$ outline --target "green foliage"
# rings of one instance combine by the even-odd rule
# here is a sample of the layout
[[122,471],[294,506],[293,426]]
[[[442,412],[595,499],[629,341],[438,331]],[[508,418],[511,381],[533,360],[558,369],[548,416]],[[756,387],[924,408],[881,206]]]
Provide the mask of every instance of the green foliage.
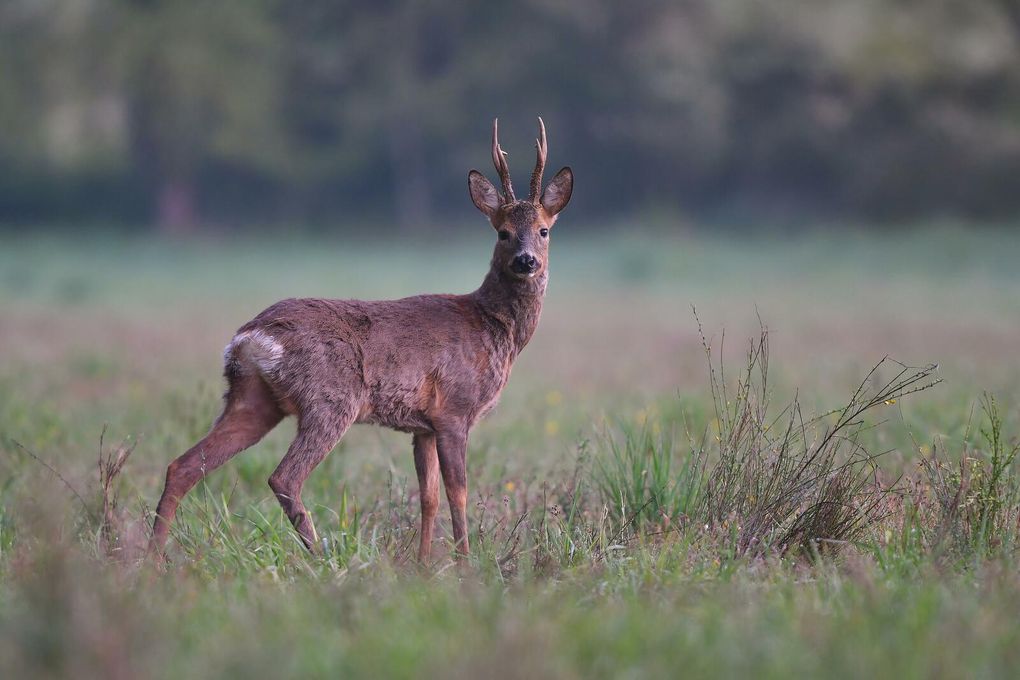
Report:
[[[15,544],[15,530],[13,518],[7,509],[2,503],[3,497],[8,495],[0,491],[0,565],[4,564],[8,554],[10,553]],[[0,573],[4,568],[0,566]]]
[[681,457],[674,453],[674,436],[662,433],[657,438],[648,423],[638,428],[625,427],[619,436],[608,435],[604,438],[606,454],[595,459],[594,480],[601,496],[615,521],[624,524],[631,522],[654,525],[687,521],[699,501],[704,479],[704,455],[699,449]]
[[270,0],[174,1],[97,0],[79,3],[9,0],[0,11],[0,162],[0,221],[78,217],[165,220],[283,221],[295,217],[355,225],[357,217],[427,229],[444,216],[468,214],[462,190],[464,172],[487,157],[488,122],[500,114],[515,172],[526,172],[534,115],[543,114],[551,130],[553,161],[575,165],[589,215],[693,213],[738,223],[744,215],[860,215],[887,219],[949,213],[991,219],[1017,214],[1018,204],[1012,181],[1018,169],[1016,100],[1020,94],[1020,20],[1010,0],[845,3],[837,0],[711,3],[607,2],[501,4],[393,2],[368,5],[320,0],[289,3]]

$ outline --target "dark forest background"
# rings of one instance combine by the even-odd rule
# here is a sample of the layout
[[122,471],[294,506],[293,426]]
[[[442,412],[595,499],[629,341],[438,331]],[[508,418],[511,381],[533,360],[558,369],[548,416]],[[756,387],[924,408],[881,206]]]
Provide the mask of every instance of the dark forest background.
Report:
[[861,220],[900,224],[940,217],[1002,222],[1020,216],[1020,0],[696,0],[684,1],[532,0],[518,3],[219,0],[0,0],[0,222],[9,228],[89,222],[177,232],[289,222],[342,228],[360,223],[418,230],[468,213],[465,173],[474,166],[492,176],[488,145],[492,117],[501,118],[501,135],[516,177],[526,177],[532,164],[535,115],[543,115],[550,134],[550,172],[569,162],[578,178],[573,211],[592,221],[664,216],[751,225],[765,221]]

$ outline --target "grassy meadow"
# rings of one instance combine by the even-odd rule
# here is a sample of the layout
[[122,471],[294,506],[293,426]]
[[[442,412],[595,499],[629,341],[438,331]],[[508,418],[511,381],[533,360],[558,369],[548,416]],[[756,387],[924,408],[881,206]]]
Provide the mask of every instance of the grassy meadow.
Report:
[[473,290],[486,272],[494,236],[483,227],[437,240],[263,236],[253,241],[225,236],[184,243],[85,236],[6,236],[0,239],[0,668],[6,677],[563,677],[1015,677],[1020,664],[1020,481],[1015,460],[1020,421],[1020,234],[946,227],[885,233],[877,230],[751,237],[653,234],[625,225],[591,234],[566,218],[553,235],[550,285],[541,323],[494,412],[474,429],[468,452],[472,557],[460,567],[451,563],[445,498],[430,567],[415,565],[418,498],[409,435],[356,425],[309,479],[303,496],[328,547],[320,557],[305,553],[266,483],[294,432],[291,420],[206,479],[182,504],[172,532],[165,574],[141,559],[167,464],[204,434],[220,405],[222,349],[238,326],[282,296],[379,298]]

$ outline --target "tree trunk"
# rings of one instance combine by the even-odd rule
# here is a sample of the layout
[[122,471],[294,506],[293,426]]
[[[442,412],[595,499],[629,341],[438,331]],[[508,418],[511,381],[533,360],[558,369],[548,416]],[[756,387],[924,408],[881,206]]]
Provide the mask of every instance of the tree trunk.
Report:
[[1014,34],[1017,40],[1020,41],[1020,0],[999,0],[999,4],[1010,23]]
[[156,218],[159,231],[164,235],[181,236],[193,233],[197,224],[195,204],[195,188],[190,181],[174,178],[165,178],[159,182],[156,199]]

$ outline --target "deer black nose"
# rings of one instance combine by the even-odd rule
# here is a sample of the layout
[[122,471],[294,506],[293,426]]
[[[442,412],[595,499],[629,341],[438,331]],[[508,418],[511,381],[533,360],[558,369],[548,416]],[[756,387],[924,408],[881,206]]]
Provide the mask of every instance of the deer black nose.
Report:
[[538,267],[538,261],[532,254],[524,253],[515,257],[511,264],[511,268],[515,273],[522,274],[529,274],[534,272]]

